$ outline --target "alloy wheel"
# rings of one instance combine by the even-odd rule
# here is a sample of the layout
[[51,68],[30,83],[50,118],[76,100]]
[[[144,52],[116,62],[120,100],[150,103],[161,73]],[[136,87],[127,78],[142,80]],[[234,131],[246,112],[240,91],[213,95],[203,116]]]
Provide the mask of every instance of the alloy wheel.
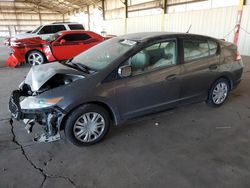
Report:
[[75,138],[82,142],[88,143],[96,140],[101,136],[105,128],[105,121],[102,115],[96,112],[89,112],[80,116],[76,121],[73,127],[73,131]]
[[27,59],[29,64],[33,66],[42,64],[44,60],[43,56],[41,56],[43,55],[37,52],[33,52],[31,53],[30,53]]
[[227,84],[223,82],[219,82],[214,88],[212,94],[212,98],[214,103],[217,104],[222,104],[225,100],[227,98],[228,92],[228,86]]

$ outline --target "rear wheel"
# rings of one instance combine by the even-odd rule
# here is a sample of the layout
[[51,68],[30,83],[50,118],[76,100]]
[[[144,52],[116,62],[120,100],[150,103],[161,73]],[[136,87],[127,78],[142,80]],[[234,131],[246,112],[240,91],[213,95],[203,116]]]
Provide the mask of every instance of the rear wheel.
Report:
[[100,106],[92,104],[89,104],[82,106],[73,111],[68,117],[65,123],[65,127],[64,130],[66,138],[70,140],[74,145],[81,146],[86,146],[94,144],[102,140],[107,133],[109,129],[110,125],[110,121],[109,116],[106,110]]
[[27,62],[31,65],[33,66],[38,65],[45,63],[45,58],[43,54],[41,52],[37,51],[31,51],[27,56]]
[[208,96],[207,104],[213,107],[218,107],[222,105],[226,100],[228,96],[230,89],[229,84],[227,80],[223,78],[221,78],[216,81],[215,81],[210,90]]

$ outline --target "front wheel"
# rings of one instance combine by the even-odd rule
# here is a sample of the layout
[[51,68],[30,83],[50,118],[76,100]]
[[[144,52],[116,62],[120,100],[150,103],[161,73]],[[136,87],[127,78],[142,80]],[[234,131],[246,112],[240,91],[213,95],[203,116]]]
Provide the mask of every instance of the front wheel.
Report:
[[43,54],[41,52],[37,51],[31,51],[27,56],[27,62],[31,65],[33,66],[38,65],[45,63],[45,58]]
[[86,146],[94,144],[102,140],[109,130],[110,124],[110,118],[106,110],[100,106],[92,104],[88,104],[80,107],[73,111],[68,117],[65,123],[65,127],[64,130],[66,138],[70,140],[74,145],[81,146]]
[[208,97],[207,104],[213,107],[218,107],[222,105],[226,100],[228,96],[230,89],[229,84],[227,80],[223,78],[221,78],[214,82],[214,83],[209,91]]

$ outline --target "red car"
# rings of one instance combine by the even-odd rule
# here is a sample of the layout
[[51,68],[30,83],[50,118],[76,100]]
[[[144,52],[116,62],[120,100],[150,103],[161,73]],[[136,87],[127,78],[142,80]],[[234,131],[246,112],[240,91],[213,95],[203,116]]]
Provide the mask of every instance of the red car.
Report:
[[75,31],[62,31],[55,34],[51,36],[47,39],[43,40],[39,37],[22,39],[11,41],[8,45],[11,49],[10,56],[6,62],[6,66],[7,65],[11,67],[15,67],[20,64],[26,62],[32,65],[38,65],[47,62],[67,60],[72,58],[75,56],[110,37],[109,36],[105,37],[105,38],[98,34],[90,31],[86,31],[80,30],[82,31],[73,30]]

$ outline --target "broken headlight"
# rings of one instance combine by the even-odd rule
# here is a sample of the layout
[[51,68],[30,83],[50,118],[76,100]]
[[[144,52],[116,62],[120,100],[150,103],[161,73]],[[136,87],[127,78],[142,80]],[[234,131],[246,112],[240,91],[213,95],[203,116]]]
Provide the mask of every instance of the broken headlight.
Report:
[[56,105],[57,103],[63,99],[64,98],[58,97],[60,98],[54,98],[46,99],[38,98],[31,96],[30,97],[26,97],[25,99],[20,102],[21,109],[34,109],[45,108]]

